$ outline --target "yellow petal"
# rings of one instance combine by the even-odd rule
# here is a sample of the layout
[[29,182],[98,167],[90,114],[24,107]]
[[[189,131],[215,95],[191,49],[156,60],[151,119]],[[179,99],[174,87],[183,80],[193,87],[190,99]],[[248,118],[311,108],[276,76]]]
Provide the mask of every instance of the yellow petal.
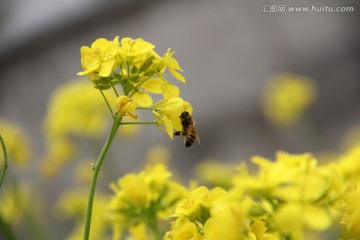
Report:
[[288,233],[292,233],[296,230],[300,229],[302,225],[302,217],[303,211],[302,213],[303,207],[299,204],[293,203],[289,203],[280,207],[276,213],[274,214],[274,218],[275,222],[280,228],[283,232]]
[[102,52],[105,52],[107,47],[108,47],[109,43],[107,39],[103,38],[100,38],[98,39],[94,42],[92,43],[91,48],[94,49],[98,49]]
[[99,71],[99,76],[104,77],[108,77],[110,75],[114,65],[115,61],[115,59],[111,59],[110,61],[105,62],[101,64],[100,73]]
[[184,111],[187,111],[191,116],[193,112],[193,110],[192,105],[188,102],[186,101],[184,101]]
[[256,236],[255,240],[256,239],[261,239],[265,233],[266,231],[266,227],[264,222],[260,220],[255,220],[253,224],[251,226],[251,230]]
[[114,45],[118,47],[119,45],[119,36],[116,36],[112,42]]
[[141,51],[142,52],[147,52],[153,49],[155,46],[150,43],[145,41],[142,39],[136,39],[136,46],[135,44],[136,49]]
[[186,79],[181,75],[183,74],[181,74],[175,70],[171,68],[168,68],[169,71],[175,78],[184,83],[186,82]]
[[176,98],[178,98],[180,96],[180,92],[178,88],[175,85],[171,84],[165,84],[161,85],[161,90],[163,95],[165,99]]
[[150,95],[144,92],[136,92],[132,97],[132,98],[139,106],[144,107],[150,107],[152,105],[153,101]]
[[322,208],[313,205],[309,205],[307,206],[306,207],[306,211],[302,214],[304,214],[304,220],[307,226],[311,228],[312,229],[319,231],[323,231],[330,227],[332,220],[330,216],[326,210]]
[[146,81],[142,84],[142,87],[144,87],[146,91],[153,93],[161,93],[161,85],[162,85],[166,82],[160,78],[152,78]]
[[164,125],[167,133],[170,137],[172,140],[173,138],[173,125],[170,119],[168,119],[165,115],[163,118]]
[[181,98],[172,98],[168,100],[164,106],[163,109],[165,111],[166,115],[174,116],[175,117],[179,117],[183,111],[183,99]]
[[164,61],[166,65],[170,68],[182,71],[178,62],[175,58],[169,57],[165,58],[164,57]]
[[129,46],[133,41],[134,40],[128,37],[125,38],[122,38],[121,41],[121,46],[126,47],[124,46]]

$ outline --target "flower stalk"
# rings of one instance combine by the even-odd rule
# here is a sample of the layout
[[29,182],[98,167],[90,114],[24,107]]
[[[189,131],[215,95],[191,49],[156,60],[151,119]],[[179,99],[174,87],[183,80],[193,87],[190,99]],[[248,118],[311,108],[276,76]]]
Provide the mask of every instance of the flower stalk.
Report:
[[156,122],[152,121],[154,122],[123,122],[119,125],[141,125],[152,124],[156,124]]
[[3,168],[0,180],[0,188],[2,184],[5,176],[7,167],[8,167],[8,163],[6,147],[3,139],[0,133],[0,140],[3,152],[4,157],[4,161]]
[[91,180],[90,189],[86,213],[85,224],[84,235],[83,239],[88,240],[89,238],[92,213],[93,202],[94,198],[96,185],[98,176],[102,165],[109,148],[121,123],[121,117],[119,118],[115,118],[114,121],[110,134],[105,144],[95,165],[93,169],[93,174]]

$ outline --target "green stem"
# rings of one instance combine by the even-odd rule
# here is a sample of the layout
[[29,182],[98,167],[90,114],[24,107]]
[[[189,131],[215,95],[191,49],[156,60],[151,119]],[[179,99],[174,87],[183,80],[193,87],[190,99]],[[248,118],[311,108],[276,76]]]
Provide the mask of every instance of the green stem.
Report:
[[155,239],[157,240],[161,240],[163,239],[159,228],[156,220],[156,217],[155,216],[151,218],[149,222],[149,226],[154,235]]
[[112,116],[114,116],[114,114],[112,110],[108,101],[107,100],[107,99],[102,90],[99,89],[100,92],[107,105],[109,110],[110,110]]
[[8,162],[7,155],[6,147],[3,139],[1,135],[0,133],[0,139],[1,145],[3,150],[4,160],[3,168],[0,181],[0,188],[2,184],[5,176],[6,170],[8,166]]
[[[130,66],[128,62],[127,63],[127,79],[124,90],[124,95],[128,95],[130,91],[129,89],[130,85]],[[130,98],[130,95],[129,96]]]
[[129,125],[134,124],[132,125],[140,124],[138,125],[147,124],[156,124],[156,122],[123,122],[119,124],[122,125]]
[[140,110],[151,110],[152,112],[153,108],[145,107],[138,107],[135,109]]
[[90,239],[89,238],[90,232],[91,219],[93,202],[95,193],[95,189],[99,172],[100,172],[101,167],[109,148],[121,123],[121,118],[115,118],[114,121],[111,132],[105,144],[95,165],[93,171],[93,173],[90,186],[90,190],[88,199],[88,203],[86,213],[84,235],[83,239],[86,240]]
[[110,79],[107,79],[111,86],[113,90],[114,91],[116,96],[118,97],[119,95],[115,87],[111,81]]

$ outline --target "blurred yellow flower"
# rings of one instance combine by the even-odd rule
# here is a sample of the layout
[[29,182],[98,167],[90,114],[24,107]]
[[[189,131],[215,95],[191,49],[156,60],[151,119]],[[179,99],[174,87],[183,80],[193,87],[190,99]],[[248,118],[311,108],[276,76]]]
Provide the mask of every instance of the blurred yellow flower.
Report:
[[210,208],[216,200],[226,195],[226,191],[224,189],[217,187],[210,191],[206,187],[202,186],[195,189],[189,193],[188,197],[181,201],[177,207],[175,211],[175,215],[174,216],[190,218],[189,219],[194,222],[197,221],[204,224],[210,216]]
[[[48,103],[48,110],[45,119],[45,134],[48,136],[59,136],[76,135],[90,138],[94,138],[102,136],[108,127],[110,118],[107,107],[98,90],[95,89],[85,81],[81,80],[76,80],[65,83],[53,92]],[[107,97],[109,101],[114,101],[110,94]]]
[[[160,218],[166,218],[173,209],[175,204],[185,195],[185,189],[175,182],[169,179],[171,174],[163,164],[157,164],[153,165],[150,165],[143,171],[137,174],[128,174],[118,180],[117,184],[113,183],[110,186],[115,194],[108,205],[109,212],[114,224],[114,239],[119,239],[124,232],[125,229],[129,229],[134,227],[141,223],[147,224],[150,229],[154,232],[154,227]],[[148,240],[150,235],[156,234],[156,232],[151,233],[147,228]]]
[[290,127],[292,125],[301,117],[309,106],[313,103],[316,98],[317,92],[315,82],[311,79],[305,76],[288,73],[282,73],[272,77],[265,87],[263,93],[262,102],[263,112],[266,118],[277,127],[282,128]]
[[52,178],[56,176],[59,172],[63,165],[69,161],[76,151],[75,147],[71,141],[64,137],[59,137],[57,138],[48,138],[46,144],[47,151],[43,157],[41,166],[40,167],[40,171],[42,175],[47,178]]
[[[21,127],[17,125],[4,120],[0,118],[0,134],[1,134],[6,146],[6,149],[9,161],[11,160],[11,164],[13,163],[19,165],[24,165],[32,158],[32,154],[28,137],[25,132]],[[0,164],[4,163],[4,156],[2,152],[2,148],[0,148]]]
[[179,221],[175,222],[174,225],[174,229],[176,229],[172,232],[166,233],[168,234],[165,238],[165,240],[169,239],[174,240],[203,240],[204,238],[203,234],[199,233],[197,230],[197,225],[186,218],[180,218]]
[[345,205],[345,210],[342,222],[341,222],[344,226],[341,235],[342,239],[349,239],[353,240],[357,239],[360,234],[360,182],[358,182],[355,187],[346,193],[343,199],[344,199]]
[[196,166],[196,174],[200,180],[201,181],[205,183],[203,184],[214,186],[218,186],[223,188],[228,189],[231,187],[231,179],[228,177],[231,176],[235,173],[234,167],[230,164],[223,163],[219,161],[217,161],[213,159],[207,159],[202,162]]
[[249,205],[249,217],[254,218],[260,218],[264,220],[266,230],[263,236],[272,237],[278,233],[282,236],[294,239],[305,239],[307,230],[322,232],[330,228],[339,215],[340,197],[347,191],[347,185],[343,183],[342,173],[338,168],[337,164],[318,166],[317,161],[312,155],[308,153],[296,155],[281,152],[277,152],[275,162],[261,157],[254,157],[253,161],[259,168],[257,174],[251,176],[244,168],[240,168],[240,172],[235,176],[234,180],[235,190],[246,193],[252,200]]
[[256,238],[250,237],[249,232],[250,228],[248,219],[241,203],[239,202],[223,202],[215,205],[211,210],[211,218],[205,223],[204,230],[204,235],[206,240],[216,240],[220,239],[233,240],[241,239],[256,240]]
[[163,145],[153,145],[155,146],[151,146],[147,151],[146,156],[146,163],[149,165],[163,164],[167,165],[169,163],[171,156],[170,150],[165,146]]
[[304,228],[305,227],[318,231],[323,231],[329,228],[332,222],[332,219],[327,209],[308,203],[310,204],[295,202],[293,203],[288,203],[283,205],[275,212],[274,217],[274,221],[276,225],[280,228],[281,232],[291,235]]
[[22,183],[16,183],[18,185],[5,188],[3,187],[1,188],[0,201],[0,216],[4,222],[14,226],[18,224],[24,220],[24,212],[28,212],[31,210],[33,211],[39,207],[34,200],[34,195],[31,194],[29,186],[25,185]]
[[341,155],[338,159],[336,163],[337,168],[341,173],[345,180],[356,180],[360,179],[360,160],[359,162],[360,156],[360,143],[353,145]]
[[[42,164],[40,168],[42,174],[46,177],[52,177],[56,176],[65,163],[69,161],[76,152],[76,145],[73,140],[74,136],[87,139],[97,139],[103,136],[111,121],[107,107],[101,95],[98,90],[93,88],[88,82],[81,80],[74,80],[66,83],[62,85],[52,93],[48,105],[48,109],[44,121],[44,131],[46,146],[46,150],[44,154]],[[104,91],[104,93],[109,101],[116,101],[113,96]]]
[[347,130],[342,139],[342,145],[344,148],[345,149],[351,148],[353,146],[357,144],[360,144],[360,126],[355,126],[351,127]]
[[[65,239],[68,240],[75,240],[82,239],[83,235],[83,227],[85,223],[86,203],[87,203],[88,193],[81,190],[68,190],[63,192],[55,205],[54,212],[59,219],[66,220],[71,220],[75,221],[75,226]],[[106,205],[108,201],[108,197],[101,193],[97,192],[97,196],[94,200],[93,215],[90,233],[91,238],[96,239],[110,240],[111,238],[108,233],[110,229],[111,225],[109,220],[106,215]]]

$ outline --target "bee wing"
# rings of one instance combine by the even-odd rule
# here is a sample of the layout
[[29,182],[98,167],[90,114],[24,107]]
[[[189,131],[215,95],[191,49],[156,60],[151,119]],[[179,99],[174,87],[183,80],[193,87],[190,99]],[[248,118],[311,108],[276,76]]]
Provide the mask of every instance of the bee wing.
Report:
[[[194,127],[196,134],[196,138],[195,138],[198,142],[200,145],[200,140],[199,135],[196,129]],[[194,122],[194,124],[195,124],[195,123]]]

